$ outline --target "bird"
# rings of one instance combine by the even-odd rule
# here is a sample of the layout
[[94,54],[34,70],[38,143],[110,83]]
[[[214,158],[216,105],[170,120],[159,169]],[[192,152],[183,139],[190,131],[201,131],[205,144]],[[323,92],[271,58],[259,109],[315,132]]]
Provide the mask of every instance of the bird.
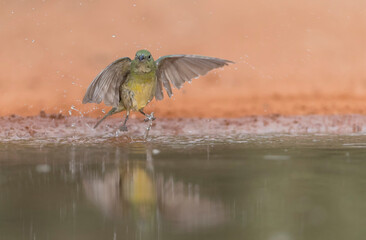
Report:
[[154,113],[148,114],[144,113],[144,107],[150,103],[153,99],[160,100],[164,99],[163,87],[170,98],[172,95],[172,85],[179,90],[185,82],[191,82],[193,79],[206,74],[211,70],[233,63],[232,61],[218,58],[196,55],[168,55],[160,57],[155,61],[148,50],[143,49],[137,51],[133,61],[128,57],[124,57],[116,60],[109,65],[97,75],[88,87],[82,102],[83,104],[90,103],[95,103],[99,104],[103,101],[105,105],[112,106],[112,109],[102,118],[96,123],[95,128],[108,117],[119,112],[126,111],[126,116],[120,129],[122,131],[128,131],[126,124],[131,111],[139,112],[145,116],[145,121],[151,121],[155,120]]

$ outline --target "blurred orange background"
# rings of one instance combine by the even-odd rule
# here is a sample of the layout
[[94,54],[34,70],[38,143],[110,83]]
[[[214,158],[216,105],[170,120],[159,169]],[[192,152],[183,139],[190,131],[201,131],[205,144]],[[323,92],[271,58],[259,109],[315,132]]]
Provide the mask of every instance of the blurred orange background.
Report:
[[133,57],[136,51],[143,48],[150,50],[155,58],[169,54],[197,54],[223,58],[235,61],[234,65],[217,70],[186,85],[180,91],[176,91],[173,98],[158,102],[153,101],[147,111],[154,111],[158,117],[238,117],[249,115],[282,114],[287,115],[310,114],[333,114],[366,113],[366,2],[362,0],[341,1],[327,0],[277,0],[241,1],[237,0],[217,1],[142,0],[112,1],[93,0],[83,1],[31,0],[27,1],[11,0],[1,0],[0,5],[0,71],[0,115],[34,115],[45,109],[46,113],[79,114],[73,107],[89,116],[100,116],[102,109],[109,110],[103,105],[82,105],[81,100],[88,85],[102,69],[117,58],[126,56]]

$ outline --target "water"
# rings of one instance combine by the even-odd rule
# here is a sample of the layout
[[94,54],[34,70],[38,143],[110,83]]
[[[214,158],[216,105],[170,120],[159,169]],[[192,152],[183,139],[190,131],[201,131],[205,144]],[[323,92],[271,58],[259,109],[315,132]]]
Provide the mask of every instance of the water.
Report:
[[279,240],[302,239],[363,239],[366,233],[364,225],[366,218],[366,136],[309,135],[301,136],[249,135],[245,138],[165,137],[154,137],[148,142],[128,142],[117,138],[98,144],[63,144],[32,142],[0,143],[0,239],[111,239],[258,239]]

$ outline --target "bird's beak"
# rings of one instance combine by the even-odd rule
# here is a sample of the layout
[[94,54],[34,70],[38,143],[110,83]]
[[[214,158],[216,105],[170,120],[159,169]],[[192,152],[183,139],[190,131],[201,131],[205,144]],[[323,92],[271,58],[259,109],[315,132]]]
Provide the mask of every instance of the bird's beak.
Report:
[[144,59],[144,55],[143,54],[139,56],[139,61],[142,61]]

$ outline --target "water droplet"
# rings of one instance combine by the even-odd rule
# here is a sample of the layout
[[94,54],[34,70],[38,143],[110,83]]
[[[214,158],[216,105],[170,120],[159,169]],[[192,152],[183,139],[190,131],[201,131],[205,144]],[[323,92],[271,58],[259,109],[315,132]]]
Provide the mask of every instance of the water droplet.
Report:
[[116,35],[112,35],[112,38],[116,38]]
[[[75,111],[76,111],[82,116],[84,116],[82,112],[79,110],[78,110],[73,104],[70,108]],[[71,111],[72,110],[69,110],[69,114]],[[71,115],[71,114],[70,113],[70,115]]]
[[40,164],[36,166],[36,171],[40,173],[48,173],[51,169],[51,167],[47,164]]
[[158,149],[153,149],[152,152],[152,154],[156,155],[160,153],[160,150]]
[[32,43],[35,43],[35,40],[33,38]]

